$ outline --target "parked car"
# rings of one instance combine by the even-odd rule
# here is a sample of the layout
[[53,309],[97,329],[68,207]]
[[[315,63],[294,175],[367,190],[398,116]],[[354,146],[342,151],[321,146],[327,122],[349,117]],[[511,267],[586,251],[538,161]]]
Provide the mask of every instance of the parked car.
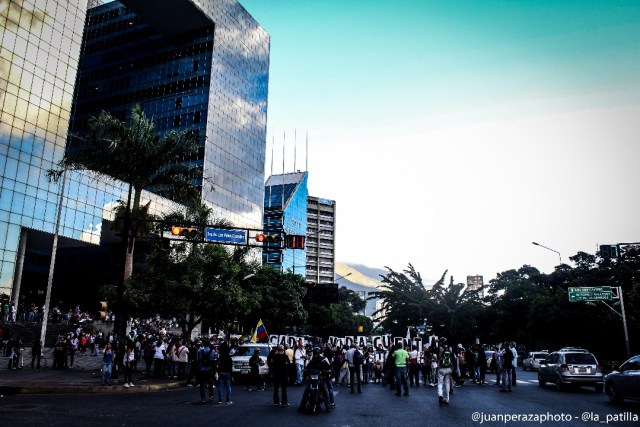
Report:
[[621,403],[624,399],[640,401],[640,354],[632,357],[625,362],[616,370],[606,376],[604,382],[605,391],[612,403]]
[[579,386],[593,386],[596,392],[602,392],[604,384],[604,377],[601,369],[594,355],[588,352],[582,351],[568,351],[563,350],[552,352],[541,364],[538,371],[538,381],[541,388],[548,382],[553,383],[558,390],[563,389],[570,385]]
[[267,363],[267,358],[270,351],[273,346],[271,344],[261,343],[247,343],[239,346],[231,357],[232,361],[232,376],[236,377],[239,376],[248,376],[250,372],[249,360],[254,353],[255,349],[258,348],[260,352],[260,357],[265,363],[259,367],[259,372],[261,376],[268,375],[269,371]]
[[536,352],[529,352],[524,359],[522,363],[522,369],[526,371],[527,370],[537,370],[540,368],[540,364],[548,357],[549,353],[545,351],[538,351]]

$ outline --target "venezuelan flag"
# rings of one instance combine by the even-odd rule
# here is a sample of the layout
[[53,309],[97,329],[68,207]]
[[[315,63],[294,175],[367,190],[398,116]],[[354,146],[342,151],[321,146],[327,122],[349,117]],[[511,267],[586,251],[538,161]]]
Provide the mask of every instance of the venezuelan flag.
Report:
[[256,327],[250,342],[254,343],[261,342],[266,339],[268,338],[268,334],[264,325],[261,319],[260,319]]

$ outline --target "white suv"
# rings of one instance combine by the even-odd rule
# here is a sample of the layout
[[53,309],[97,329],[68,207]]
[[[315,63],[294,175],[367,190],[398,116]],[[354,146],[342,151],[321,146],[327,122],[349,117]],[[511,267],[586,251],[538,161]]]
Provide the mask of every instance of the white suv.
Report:
[[249,361],[256,348],[260,350],[260,357],[264,363],[259,368],[259,372],[261,376],[268,375],[269,371],[267,360],[269,353],[273,347],[271,344],[261,343],[246,343],[239,346],[231,357],[232,361],[232,375],[237,376],[239,375],[244,376],[248,376],[251,371],[249,364]]

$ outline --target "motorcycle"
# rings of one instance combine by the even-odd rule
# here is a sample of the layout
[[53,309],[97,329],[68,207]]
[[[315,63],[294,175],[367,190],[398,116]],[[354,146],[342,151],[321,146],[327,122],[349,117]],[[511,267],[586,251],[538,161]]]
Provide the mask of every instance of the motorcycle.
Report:
[[[324,396],[326,392],[323,388],[321,381],[321,372],[314,370],[308,373],[305,389],[300,407],[300,409],[311,413],[318,412],[322,404],[328,402],[328,397]],[[328,404],[326,410],[330,410]]]

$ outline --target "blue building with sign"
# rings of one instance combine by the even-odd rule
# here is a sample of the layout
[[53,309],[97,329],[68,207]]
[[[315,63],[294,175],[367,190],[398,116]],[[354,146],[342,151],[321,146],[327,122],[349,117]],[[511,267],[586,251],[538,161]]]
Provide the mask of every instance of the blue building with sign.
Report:
[[[307,229],[308,171],[269,176],[265,186],[264,212],[263,231],[268,234],[284,233],[307,236]],[[283,248],[280,243],[265,243],[262,252],[262,265],[275,268],[283,272],[290,271],[295,274],[306,276],[306,255],[304,250]]]

